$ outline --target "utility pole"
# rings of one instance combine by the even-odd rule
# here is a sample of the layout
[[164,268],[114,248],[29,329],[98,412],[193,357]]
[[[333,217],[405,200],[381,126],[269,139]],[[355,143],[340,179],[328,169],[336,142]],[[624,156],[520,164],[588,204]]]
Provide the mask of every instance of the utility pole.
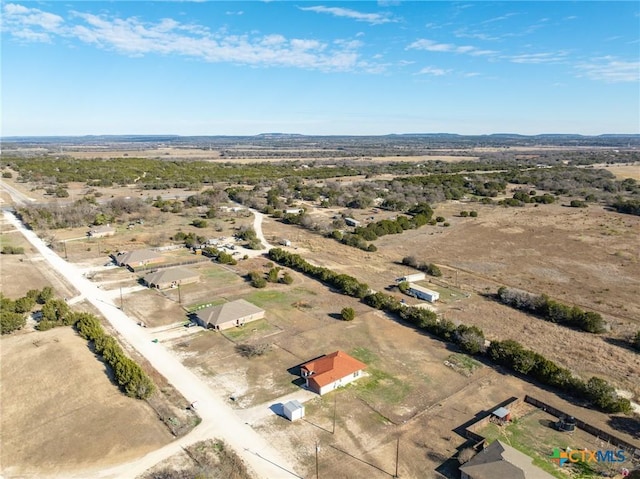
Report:
[[121,308],[120,306],[121,311],[124,311],[123,295],[122,291],[122,287],[120,287],[120,296]]
[[68,258],[67,252],[66,241],[63,241],[64,250],[65,254],[65,260],[69,259]]
[[316,441],[315,450],[315,456],[316,474],[316,479],[319,479],[319,466],[318,459],[319,445],[318,441]]
[[333,423],[332,434],[335,434],[336,424],[336,419],[337,399],[337,393],[334,389],[334,404],[333,419]]
[[180,304],[182,304],[181,297],[181,293],[180,284],[177,285],[178,289],[179,303]]
[[397,478],[399,477],[398,469],[399,465],[399,443],[400,435],[398,435],[397,440],[396,454],[396,458],[395,475],[392,477]]

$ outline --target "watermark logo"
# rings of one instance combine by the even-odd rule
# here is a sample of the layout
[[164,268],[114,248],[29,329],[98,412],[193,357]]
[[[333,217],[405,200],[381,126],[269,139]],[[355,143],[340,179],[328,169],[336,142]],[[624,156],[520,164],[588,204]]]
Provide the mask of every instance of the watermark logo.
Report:
[[602,450],[594,451],[583,449],[585,450],[570,450],[564,451],[559,448],[554,448],[553,453],[550,457],[551,461],[557,463],[561,468],[566,462],[573,463],[599,463],[610,462],[608,463],[624,462],[626,458],[623,450]]

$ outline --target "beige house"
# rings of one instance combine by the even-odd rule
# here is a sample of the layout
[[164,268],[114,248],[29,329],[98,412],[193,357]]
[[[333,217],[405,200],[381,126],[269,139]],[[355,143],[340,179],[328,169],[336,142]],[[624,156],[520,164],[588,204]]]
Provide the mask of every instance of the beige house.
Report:
[[311,390],[321,395],[352,382],[361,377],[366,366],[365,364],[341,351],[322,356],[306,363],[301,366],[301,375],[306,381],[306,387]]
[[174,287],[185,284],[193,283],[199,281],[200,275],[196,272],[186,268],[175,267],[173,268],[162,269],[148,274],[143,277],[143,281],[149,288],[164,289]]
[[503,442],[496,440],[459,468],[461,475],[461,479],[496,479],[500,478],[527,479],[553,479],[553,476],[532,464],[533,459]]
[[108,225],[100,225],[102,226],[97,226],[93,228],[87,232],[87,236],[94,238],[98,238],[107,237],[115,235],[116,229]]
[[136,267],[145,266],[149,264],[154,264],[163,262],[164,258],[161,254],[155,251],[145,249],[143,250],[136,250],[128,252],[123,252],[113,255],[112,256],[118,266],[125,266],[131,269]]
[[264,318],[266,311],[243,299],[239,299],[234,301],[215,306],[208,307],[197,312],[196,315],[196,321],[202,326],[208,329],[222,330],[243,325],[249,322]]

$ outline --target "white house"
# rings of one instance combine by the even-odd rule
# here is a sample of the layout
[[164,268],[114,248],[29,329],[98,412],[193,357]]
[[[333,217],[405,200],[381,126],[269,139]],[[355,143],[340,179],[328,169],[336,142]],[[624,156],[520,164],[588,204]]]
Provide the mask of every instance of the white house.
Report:
[[283,410],[284,416],[290,420],[290,421],[294,421],[303,417],[305,413],[305,409],[303,405],[299,401],[295,400],[291,400],[283,405]]
[[301,366],[301,375],[306,381],[306,387],[311,390],[321,395],[354,381],[361,377],[366,365],[356,359],[341,351],[337,351],[331,354],[322,356],[306,363]]
[[436,302],[439,298],[439,293],[424,287],[417,285],[413,283],[409,283],[409,288],[407,292],[408,294],[417,297],[415,298],[423,299],[430,302]]

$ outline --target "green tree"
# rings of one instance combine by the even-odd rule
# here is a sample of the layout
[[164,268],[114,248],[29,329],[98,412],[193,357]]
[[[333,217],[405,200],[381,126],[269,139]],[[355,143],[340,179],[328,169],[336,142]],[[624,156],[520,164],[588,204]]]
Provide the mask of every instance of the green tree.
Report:
[[355,317],[355,310],[350,307],[346,307],[341,310],[341,316],[344,321],[352,321]]
[[282,277],[281,280],[283,283],[289,285],[293,283],[294,279],[292,275],[288,272],[285,272]]
[[7,334],[20,329],[26,325],[26,318],[24,314],[19,313],[2,308],[0,311],[0,331],[2,335]]
[[49,300],[53,298],[53,289],[49,286],[45,286],[40,292],[36,300],[38,304],[44,304]]

